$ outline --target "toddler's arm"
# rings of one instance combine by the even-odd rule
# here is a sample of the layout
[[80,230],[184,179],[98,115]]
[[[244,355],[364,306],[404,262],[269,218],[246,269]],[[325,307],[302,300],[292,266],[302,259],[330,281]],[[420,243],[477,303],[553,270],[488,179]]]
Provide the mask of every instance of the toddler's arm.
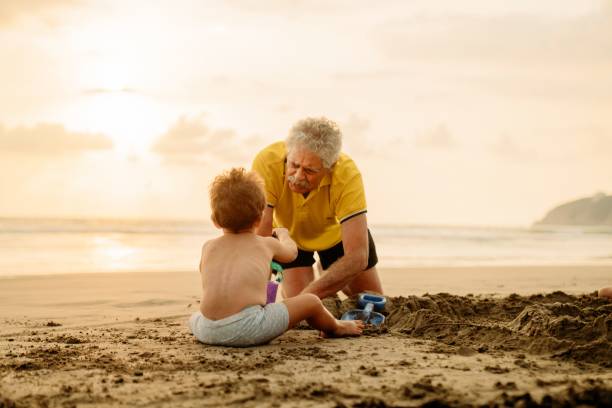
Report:
[[274,228],[273,234],[279,239],[270,238],[270,245],[272,246],[273,254],[273,258],[278,261],[283,262],[290,262],[294,260],[297,256],[298,252],[296,243],[290,238],[287,228]]

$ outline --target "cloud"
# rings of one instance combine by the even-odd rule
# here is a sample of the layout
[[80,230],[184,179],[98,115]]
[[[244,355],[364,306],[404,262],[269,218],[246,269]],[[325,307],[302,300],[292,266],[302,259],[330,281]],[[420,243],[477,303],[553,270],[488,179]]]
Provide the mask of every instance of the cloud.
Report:
[[467,14],[439,16],[415,16],[407,18],[387,20],[376,29],[377,43],[390,59],[446,61],[468,61],[473,60],[481,63],[489,61],[505,63],[540,62],[567,63],[612,61],[612,36],[611,11],[612,7],[608,1],[604,7],[597,13],[568,18],[550,17],[518,14],[499,16],[471,15]]
[[251,161],[258,149],[264,147],[265,141],[257,136],[241,137],[232,129],[211,129],[205,122],[205,115],[201,114],[194,117],[182,116],[162,135],[152,147],[152,151],[160,155],[171,162],[186,164],[205,163],[211,160],[219,160],[239,164]]
[[354,0],[344,0],[331,2],[326,0],[295,0],[291,1],[281,0],[231,0],[226,3],[244,13],[244,11],[269,15],[279,14],[300,17],[307,15],[329,15],[329,13],[344,13],[357,5]]
[[81,93],[86,96],[91,95],[95,95],[115,93],[137,94],[141,93],[137,89],[126,87],[120,89],[100,88],[96,88],[84,89]]
[[343,135],[343,144],[347,144],[353,146],[368,145],[367,134],[370,127],[370,121],[355,114],[351,114],[348,120],[339,125]]
[[55,10],[81,3],[81,0],[4,0],[0,2],[0,27],[10,25],[23,17],[32,16],[45,19]]
[[277,105],[274,109],[276,113],[285,114],[289,113],[294,110],[294,106],[290,104],[286,103],[285,103]]
[[346,121],[342,121],[339,125],[343,135],[343,143],[342,150],[350,155],[354,158],[367,157],[384,157],[387,153],[388,143],[380,138],[378,140],[374,140],[369,136],[372,131],[370,120],[358,114],[352,113]]
[[362,69],[356,70],[346,70],[334,72],[330,76],[331,80],[346,81],[376,81],[393,79],[406,77],[406,73],[405,71],[392,68],[378,68],[376,69],[366,70]]
[[65,129],[63,125],[46,123],[41,123],[31,127],[24,127],[22,126],[10,129],[0,125],[0,151],[7,152],[29,153],[40,154],[61,154],[78,153],[90,150],[97,150],[112,149],[113,145],[112,141],[104,135],[81,132],[72,132]]
[[415,145],[416,147],[439,150],[447,150],[456,147],[457,143],[445,124],[440,124],[435,127],[427,130],[421,135],[416,138]]
[[602,3],[602,14],[610,19],[612,19],[612,0],[603,0]]
[[534,152],[526,149],[517,143],[513,138],[506,134],[504,134],[497,139],[494,143],[489,146],[489,150],[496,155],[508,159],[522,161],[533,159],[538,155]]
[[376,158],[379,159],[387,159],[392,156],[400,155],[401,156],[405,154],[407,148],[409,147],[404,136],[394,136],[384,127],[376,127],[376,123],[370,122],[369,116],[353,113],[349,115],[348,119],[339,123],[341,129],[343,134],[343,146],[342,150],[347,153],[352,157],[359,160]]
[[576,137],[572,139],[576,142],[568,152],[568,156],[575,158],[576,157],[580,157],[585,160],[602,159],[609,161],[609,159],[612,154],[612,130],[607,129],[600,126],[595,126],[591,125],[575,130]]

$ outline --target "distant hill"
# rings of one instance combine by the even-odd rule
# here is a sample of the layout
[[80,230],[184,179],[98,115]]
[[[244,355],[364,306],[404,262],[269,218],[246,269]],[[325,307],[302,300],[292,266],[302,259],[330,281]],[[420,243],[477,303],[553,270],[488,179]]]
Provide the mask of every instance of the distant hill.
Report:
[[535,224],[557,225],[590,226],[612,226],[612,196],[599,193],[594,196],[577,200],[563,204],[549,211],[543,219]]

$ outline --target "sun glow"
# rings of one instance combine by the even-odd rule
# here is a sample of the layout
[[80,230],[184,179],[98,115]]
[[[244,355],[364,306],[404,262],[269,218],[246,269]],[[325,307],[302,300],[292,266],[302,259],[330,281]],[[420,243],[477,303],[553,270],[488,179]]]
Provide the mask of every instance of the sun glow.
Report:
[[133,21],[123,18],[113,19],[103,18],[90,25],[76,27],[68,40],[77,57],[74,62],[75,70],[74,84],[79,94],[75,101],[66,114],[66,119],[70,127],[103,134],[113,139],[115,150],[123,156],[144,156],[159,135],[165,131],[171,118],[167,107],[153,95],[160,86],[161,80],[159,71],[165,66],[165,61],[159,59],[161,38],[157,29],[159,16],[149,17],[136,28]]
[[144,96],[124,90],[118,90],[89,95],[85,97],[76,114],[79,116],[78,121],[85,127],[91,131],[100,132],[112,138],[116,150],[122,154],[142,154],[147,151],[155,139],[163,130],[164,124],[160,122],[160,109],[150,100]]
[[123,244],[120,240],[107,237],[95,237],[93,240],[93,256],[96,265],[101,265],[103,270],[109,270],[113,271],[124,270],[134,263],[134,257],[137,255],[135,250]]
[[78,79],[80,94],[76,101],[66,113],[66,118],[71,127],[104,134],[112,139],[116,151],[123,156],[133,155],[142,156],[147,152],[154,141],[167,127],[168,113],[151,95],[147,94],[146,83],[142,82],[143,67],[139,62],[124,58],[119,55],[108,55],[103,61],[97,60],[83,63],[82,74]]
[[145,86],[141,81],[144,68],[141,63],[132,59],[125,58],[120,54],[106,55],[103,61],[97,59],[88,63],[82,70],[83,75],[80,79],[82,94],[72,116],[80,125],[91,131],[100,132],[112,138],[116,151],[123,155],[142,155],[148,150],[152,142],[163,130],[164,124],[160,122],[162,117],[161,107],[146,93]]

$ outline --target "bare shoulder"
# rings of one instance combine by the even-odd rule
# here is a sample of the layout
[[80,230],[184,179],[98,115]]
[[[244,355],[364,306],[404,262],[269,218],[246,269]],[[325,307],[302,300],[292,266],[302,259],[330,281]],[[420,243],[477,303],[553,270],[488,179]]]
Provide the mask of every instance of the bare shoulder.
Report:
[[219,238],[215,238],[204,242],[203,246],[202,244],[201,254],[203,255],[210,250],[210,248],[215,246],[216,245]]
[[200,271],[202,272],[204,264],[208,264],[211,259],[210,254],[215,252],[218,245],[219,238],[215,238],[207,241],[202,245],[200,261]]
[[209,240],[205,242],[204,243],[202,246],[202,252],[206,251],[206,249],[212,244],[210,243],[214,240]]

